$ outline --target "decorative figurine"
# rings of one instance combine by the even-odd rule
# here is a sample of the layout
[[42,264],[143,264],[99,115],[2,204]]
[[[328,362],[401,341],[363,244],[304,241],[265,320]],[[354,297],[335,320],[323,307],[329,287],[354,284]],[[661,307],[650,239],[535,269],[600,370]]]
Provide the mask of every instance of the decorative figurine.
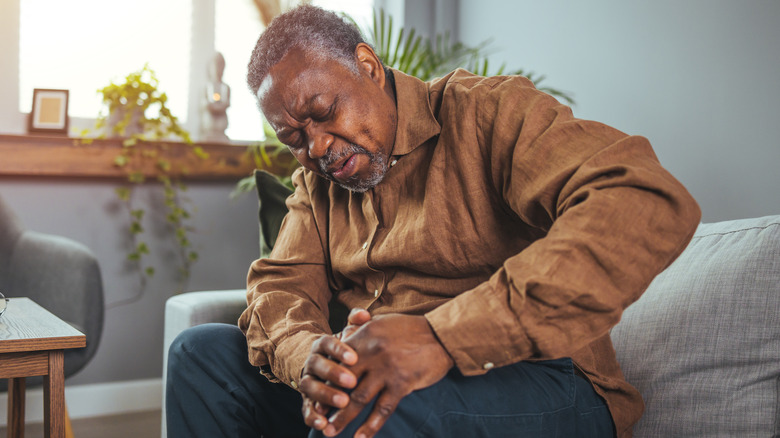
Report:
[[206,103],[207,114],[203,121],[205,137],[205,141],[224,142],[230,141],[225,132],[228,126],[227,109],[230,105],[230,87],[222,81],[225,65],[225,61],[223,55],[217,51],[208,67],[209,80],[206,86]]

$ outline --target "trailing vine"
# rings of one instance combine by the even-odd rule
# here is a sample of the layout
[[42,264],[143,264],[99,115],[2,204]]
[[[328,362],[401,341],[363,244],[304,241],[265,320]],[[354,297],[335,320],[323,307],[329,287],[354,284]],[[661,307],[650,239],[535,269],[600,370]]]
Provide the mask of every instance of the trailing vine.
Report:
[[148,173],[162,186],[165,211],[165,221],[172,231],[171,235],[176,245],[178,264],[179,292],[183,291],[191,273],[191,267],[198,259],[198,253],[193,247],[190,237],[193,231],[189,223],[193,213],[188,206],[189,200],[184,194],[188,188],[180,179],[180,175],[187,174],[187,169],[173,167],[170,161],[164,159],[162,153],[169,147],[164,141],[180,141],[193,146],[187,150],[200,160],[209,157],[200,147],[193,145],[190,135],[180,124],[167,105],[167,95],[159,90],[159,82],[154,71],[145,65],[142,69],[131,73],[118,83],[113,82],[97,91],[102,95],[105,111],[100,111],[95,128],[102,131],[101,137],[123,137],[121,153],[114,158],[113,165],[124,170],[127,176],[127,183],[114,190],[127,210],[130,220],[128,231],[131,249],[126,258],[140,271],[142,290],[146,283],[146,279],[154,276],[158,269],[148,262],[151,252],[147,234],[148,213],[145,209],[138,206],[133,195],[137,186],[146,183]]

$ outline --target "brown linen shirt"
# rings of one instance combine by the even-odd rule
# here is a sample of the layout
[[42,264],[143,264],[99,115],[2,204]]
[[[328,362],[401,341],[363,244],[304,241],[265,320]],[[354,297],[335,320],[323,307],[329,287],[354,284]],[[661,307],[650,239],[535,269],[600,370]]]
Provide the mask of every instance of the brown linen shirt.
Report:
[[287,200],[289,210],[270,258],[254,261],[248,276],[248,307],[238,321],[248,340],[250,361],[269,377],[295,387],[313,340],[328,333],[328,302],[332,298],[349,308],[364,307],[374,315],[397,313],[424,315],[463,375],[477,375],[519,361],[572,357],[579,371],[607,401],[620,436],[627,436],[643,410],[642,397],[623,379],[609,335],[624,310],[686,246],[701,216],[697,205],[684,188],[660,165],[646,138],[627,135],[602,124],[573,118],[571,110],[520,77],[478,77],[460,69],[429,84],[394,70],[399,124],[389,170],[381,184],[364,194],[349,192],[305,170],[295,173],[296,192]]

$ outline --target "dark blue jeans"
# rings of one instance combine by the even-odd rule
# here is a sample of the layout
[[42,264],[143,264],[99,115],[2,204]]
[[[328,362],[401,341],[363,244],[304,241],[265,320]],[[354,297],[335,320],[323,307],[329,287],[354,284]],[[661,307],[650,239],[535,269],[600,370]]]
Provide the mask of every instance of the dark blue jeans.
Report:
[[[535,363],[523,362],[511,366],[496,368],[481,376],[465,377],[454,368],[442,381],[428,388],[414,392],[403,399],[378,436],[403,438],[416,437],[596,437],[601,438],[614,436],[612,420],[605,404],[586,380],[576,375],[570,358]],[[166,394],[167,429],[169,438],[189,437],[321,437],[320,433],[310,431],[303,422],[301,411],[302,399],[298,392],[282,384],[269,383],[247,360],[246,339],[237,327],[223,324],[209,324],[192,328],[177,337],[170,349]],[[370,405],[340,436],[351,437],[370,412]]]

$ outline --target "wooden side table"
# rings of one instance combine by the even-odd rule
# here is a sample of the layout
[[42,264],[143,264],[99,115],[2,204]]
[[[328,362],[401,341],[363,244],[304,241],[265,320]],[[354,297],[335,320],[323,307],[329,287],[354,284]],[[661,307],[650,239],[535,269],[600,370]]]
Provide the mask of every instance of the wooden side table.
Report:
[[0,318],[0,378],[9,378],[8,393],[8,437],[21,438],[24,434],[25,378],[32,376],[44,376],[44,433],[46,437],[63,438],[65,433],[64,366],[64,349],[86,347],[86,336],[28,298],[11,298],[6,311]]

